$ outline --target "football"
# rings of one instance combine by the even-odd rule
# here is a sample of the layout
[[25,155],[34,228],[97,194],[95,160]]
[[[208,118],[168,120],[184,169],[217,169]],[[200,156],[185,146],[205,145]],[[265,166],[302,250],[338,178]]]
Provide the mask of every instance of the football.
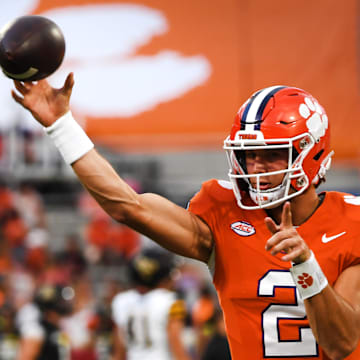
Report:
[[17,18],[4,26],[0,31],[0,65],[4,74],[9,78],[21,81],[36,81],[47,77],[57,70],[63,60],[65,52],[65,40],[61,29],[51,20],[45,17],[36,15],[29,15]]

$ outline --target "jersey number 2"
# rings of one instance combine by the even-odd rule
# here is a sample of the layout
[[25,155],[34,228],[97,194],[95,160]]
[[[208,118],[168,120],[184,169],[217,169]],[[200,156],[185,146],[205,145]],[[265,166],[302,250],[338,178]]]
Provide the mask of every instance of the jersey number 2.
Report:
[[279,325],[280,319],[291,319],[298,320],[305,319],[306,316],[304,304],[299,295],[291,275],[289,271],[270,270],[259,280],[258,297],[275,297],[275,288],[280,287],[294,289],[295,302],[288,304],[282,304],[274,303],[269,305],[262,313],[263,352],[265,358],[279,357],[283,358],[290,357],[314,357],[318,356],[318,349],[316,341],[309,327],[299,327],[299,335],[297,340],[281,340],[281,331]]

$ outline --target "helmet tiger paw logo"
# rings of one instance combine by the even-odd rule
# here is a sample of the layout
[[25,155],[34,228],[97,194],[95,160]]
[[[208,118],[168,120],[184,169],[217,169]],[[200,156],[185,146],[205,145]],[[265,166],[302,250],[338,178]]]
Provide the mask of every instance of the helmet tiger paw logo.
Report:
[[298,278],[298,284],[299,284],[305,289],[311,286],[312,286],[313,282],[313,277],[311,276],[307,273],[302,273],[302,275],[299,275]]
[[322,108],[317,101],[311,100],[308,96],[304,100],[305,103],[299,104],[299,112],[302,117],[307,120],[306,124],[310,133],[314,136],[315,140],[318,142],[321,137],[325,135],[326,130],[328,127],[328,120],[327,116]]

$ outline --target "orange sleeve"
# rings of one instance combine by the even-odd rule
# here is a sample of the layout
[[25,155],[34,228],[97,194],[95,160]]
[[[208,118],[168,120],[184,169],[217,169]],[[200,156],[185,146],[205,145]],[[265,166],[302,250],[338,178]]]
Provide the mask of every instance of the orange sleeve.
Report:
[[341,218],[335,221],[340,221],[343,225],[345,230],[351,235],[352,240],[347,244],[345,249],[346,253],[343,264],[344,268],[360,264],[360,197],[357,197],[350,194],[343,193],[339,193],[339,197],[341,202],[333,205],[341,209]]
[[[353,239],[352,246],[352,247],[348,253],[347,254],[344,265],[346,266],[344,267],[348,267],[360,264],[360,233],[359,236]],[[359,227],[360,229],[360,225],[359,223]]]
[[199,192],[195,194],[193,198],[189,201],[188,210],[199,216],[201,218],[212,228],[212,225],[216,226],[216,219],[215,219],[218,214],[219,208],[223,203],[230,202],[234,202],[234,197],[231,185],[228,181],[216,180],[217,179],[212,179],[203,183],[201,188]]

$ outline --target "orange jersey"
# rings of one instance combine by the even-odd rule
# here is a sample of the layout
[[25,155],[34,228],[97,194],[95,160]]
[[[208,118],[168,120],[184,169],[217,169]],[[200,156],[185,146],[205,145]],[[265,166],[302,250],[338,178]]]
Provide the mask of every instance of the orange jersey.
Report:
[[[209,264],[213,274],[213,279],[223,311],[233,360],[264,359],[329,359],[315,340],[306,317],[304,304],[299,295],[289,271],[291,264],[280,260],[280,256],[273,256],[265,250],[265,244],[271,235],[263,221],[267,215],[264,210],[243,210],[237,205],[230,182],[211,180],[204,183],[201,189],[190,202],[189,210],[203,219],[211,228],[215,241],[215,250]],[[360,263],[360,198],[347,194],[335,192],[326,192],[324,202],[307,221],[296,229],[313,251],[330,285],[334,284],[339,276],[346,268]],[[360,359],[360,345],[357,350],[346,359]]]

